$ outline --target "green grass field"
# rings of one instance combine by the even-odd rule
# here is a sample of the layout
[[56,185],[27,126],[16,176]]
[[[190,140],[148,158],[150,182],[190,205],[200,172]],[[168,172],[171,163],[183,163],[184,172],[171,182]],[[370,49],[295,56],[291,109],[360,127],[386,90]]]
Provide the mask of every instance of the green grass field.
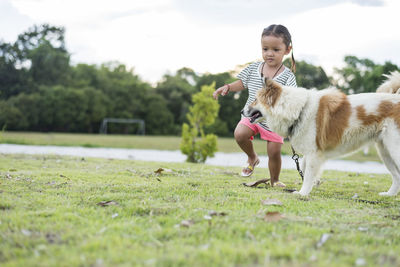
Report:
[[[281,189],[262,186],[255,188],[244,187],[241,183],[265,178],[267,170],[257,169],[251,179],[238,176],[241,167],[218,167],[201,164],[177,163],[164,163],[72,157],[50,156],[8,155],[1,154],[0,162],[0,266],[378,266],[400,266],[399,197],[380,197],[377,193],[387,190],[392,182],[389,175],[366,174],[325,171],[322,177],[323,184],[312,191],[310,197],[302,198]],[[0,143],[148,149],[179,150],[180,137],[140,136],[1,132]],[[299,189],[301,185],[297,171],[283,170],[280,178],[290,189]],[[219,152],[241,152],[232,138],[218,138]],[[361,161],[378,159],[372,148],[366,157],[360,152],[348,158]],[[255,146],[258,154],[265,154],[265,142],[255,139]],[[290,145],[284,144],[283,154],[290,154]],[[271,200],[282,205],[267,205]],[[160,168],[165,168],[160,174],[154,172]]]
[[[323,174],[323,183],[312,191],[310,197],[302,198],[278,188],[250,188],[240,185],[249,180],[238,176],[240,168],[207,166],[203,164],[175,163],[163,163],[50,156],[8,155],[2,154],[0,160],[0,266],[400,266],[400,197],[379,197],[377,192],[386,191],[392,182],[389,175],[362,174],[327,171]],[[298,174],[294,171],[282,170],[281,179],[290,188],[300,188]],[[264,178],[265,170],[257,169],[251,180]],[[271,199],[283,203],[280,205],[266,205]],[[154,173],[159,168],[166,169],[159,174]]]
[[[179,150],[179,146],[181,141],[181,137],[169,136],[145,136],[123,135],[78,134],[46,133],[12,132],[2,132],[0,135],[0,143],[32,145],[45,145],[68,146],[101,147],[126,148],[143,149],[172,150]],[[242,152],[233,138],[218,138],[218,151],[227,153],[236,152]],[[360,151],[342,159],[357,161],[380,161],[375,149],[372,145],[367,155]],[[257,153],[261,155],[266,155],[266,142],[257,138],[254,141],[254,146]],[[282,154],[291,155],[292,151],[288,142],[285,142],[282,148]]]

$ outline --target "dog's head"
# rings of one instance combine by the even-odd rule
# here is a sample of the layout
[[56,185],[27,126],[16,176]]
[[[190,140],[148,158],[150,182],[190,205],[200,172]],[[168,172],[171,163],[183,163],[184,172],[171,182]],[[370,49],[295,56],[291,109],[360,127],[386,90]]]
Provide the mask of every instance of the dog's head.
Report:
[[271,79],[265,78],[263,88],[257,92],[256,100],[246,108],[242,111],[243,115],[249,118],[251,123],[256,123],[264,119],[267,113],[271,108],[275,106],[275,105],[282,93],[282,89],[281,85]]

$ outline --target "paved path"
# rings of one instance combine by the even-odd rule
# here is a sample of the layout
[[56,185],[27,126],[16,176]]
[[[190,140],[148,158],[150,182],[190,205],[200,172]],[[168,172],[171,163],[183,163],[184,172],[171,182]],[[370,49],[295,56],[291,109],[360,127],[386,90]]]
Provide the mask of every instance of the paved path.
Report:
[[[187,159],[180,151],[165,151],[153,150],[131,149],[105,148],[68,147],[54,146],[41,146],[0,144],[0,153],[7,154],[46,154],[88,157],[139,160],[148,161],[171,162],[183,162]],[[325,163],[324,168],[325,169],[365,173],[389,173],[383,164],[376,162],[355,162],[343,160],[330,160]],[[213,158],[207,159],[206,164],[220,166],[244,166],[247,159],[244,153],[227,153],[217,152]],[[295,164],[290,156],[282,156],[282,169],[295,169]],[[267,168],[267,156],[260,156],[260,163],[259,168]]]

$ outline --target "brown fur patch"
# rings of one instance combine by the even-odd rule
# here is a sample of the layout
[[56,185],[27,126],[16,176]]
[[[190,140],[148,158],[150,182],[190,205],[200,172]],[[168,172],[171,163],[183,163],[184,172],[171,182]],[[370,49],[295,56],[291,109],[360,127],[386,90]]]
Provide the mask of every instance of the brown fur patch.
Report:
[[278,100],[282,92],[282,87],[276,82],[271,79],[269,79],[265,78],[265,87],[261,90],[259,91],[257,95],[260,102],[269,106],[274,107],[274,106]]
[[346,95],[338,91],[332,94],[322,96],[319,102],[318,112],[316,120],[317,128],[316,140],[317,146],[319,150],[323,150],[332,149],[340,143],[344,131],[349,125],[349,120],[351,113],[351,106],[348,100]]
[[382,101],[379,105],[377,110],[377,114],[366,114],[366,109],[362,106],[357,106],[356,108],[357,114],[357,118],[366,126],[382,122],[382,120],[389,117],[393,118],[399,129],[400,129],[400,102],[398,103],[394,103],[390,101]]

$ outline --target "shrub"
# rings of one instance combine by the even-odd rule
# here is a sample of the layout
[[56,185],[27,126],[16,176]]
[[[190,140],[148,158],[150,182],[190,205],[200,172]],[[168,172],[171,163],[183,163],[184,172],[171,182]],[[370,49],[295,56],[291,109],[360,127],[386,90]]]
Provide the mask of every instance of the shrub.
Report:
[[194,94],[192,98],[193,104],[189,109],[187,116],[189,123],[190,124],[184,123],[182,127],[182,141],[180,147],[183,154],[187,155],[187,162],[206,162],[207,157],[212,157],[217,149],[217,136],[213,134],[205,134],[203,129],[207,126],[211,126],[218,115],[219,107],[219,103],[212,98],[212,94],[215,89],[215,82],[211,86],[202,86],[201,91],[198,93]]

